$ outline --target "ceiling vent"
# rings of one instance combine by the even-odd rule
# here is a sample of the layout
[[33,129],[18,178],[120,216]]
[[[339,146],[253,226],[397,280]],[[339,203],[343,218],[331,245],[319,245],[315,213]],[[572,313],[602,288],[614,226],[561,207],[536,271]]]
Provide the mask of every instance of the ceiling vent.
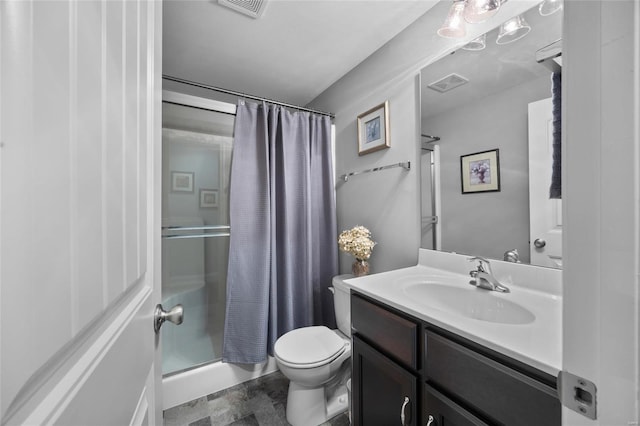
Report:
[[266,0],[218,0],[218,3],[223,6],[227,7],[238,12],[256,19],[260,18],[263,14],[266,7]]
[[443,93],[465,84],[468,83],[469,80],[457,74],[453,73],[443,78],[428,85],[430,89]]

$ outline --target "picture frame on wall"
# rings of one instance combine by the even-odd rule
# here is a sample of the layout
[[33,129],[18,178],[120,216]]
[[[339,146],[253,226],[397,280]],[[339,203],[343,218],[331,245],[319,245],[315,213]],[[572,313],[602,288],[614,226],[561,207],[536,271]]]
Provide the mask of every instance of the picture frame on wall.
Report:
[[171,188],[172,192],[177,192],[194,193],[194,172],[189,172],[171,171]]
[[218,198],[218,190],[210,189],[200,189],[200,208],[217,208],[219,203]]
[[389,102],[386,101],[361,114],[357,118],[358,144],[358,154],[363,155],[390,147],[389,128]]
[[499,148],[491,150],[460,156],[462,194],[485,192],[500,192],[500,179]]

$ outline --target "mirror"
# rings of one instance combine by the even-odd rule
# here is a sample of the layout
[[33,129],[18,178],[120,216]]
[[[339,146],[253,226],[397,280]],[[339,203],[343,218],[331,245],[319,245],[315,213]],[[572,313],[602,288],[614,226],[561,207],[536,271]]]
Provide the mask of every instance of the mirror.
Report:
[[[506,252],[517,250],[520,262],[561,268],[561,247],[552,248],[550,240],[561,235],[561,200],[548,200],[548,187],[543,184],[551,178],[550,120],[551,115],[551,74],[550,63],[559,68],[560,56],[538,64],[535,53],[561,39],[562,11],[542,17],[537,6],[522,14],[532,30],[521,39],[507,44],[496,44],[499,27],[486,33],[486,48],[477,51],[460,49],[421,70],[422,118],[422,182],[422,247],[504,260]],[[469,191],[469,177],[474,164],[481,165],[485,155],[494,155],[498,165],[492,165],[486,179],[492,181],[493,185],[478,185],[478,189],[486,187],[493,190]],[[530,222],[540,214],[532,211],[547,206],[552,223],[549,235],[530,236]],[[539,171],[537,166],[530,166],[529,144],[533,147],[542,147],[545,164]],[[542,118],[530,118],[530,104],[539,101],[544,105],[545,112]],[[542,201],[530,200],[529,184],[543,185]],[[535,122],[539,132],[530,128]],[[547,247],[538,247],[544,239]],[[467,156],[488,151],[480,156]],[[466,175],[466,188],[461,182]],[[476,170],[475,183],[480,178]],[[530,176],[536,169],[538,174]]]

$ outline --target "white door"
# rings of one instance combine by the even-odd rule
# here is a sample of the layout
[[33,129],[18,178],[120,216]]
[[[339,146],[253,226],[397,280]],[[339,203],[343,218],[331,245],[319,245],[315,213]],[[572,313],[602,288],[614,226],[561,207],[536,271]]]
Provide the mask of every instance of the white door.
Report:
[[161,2],[142,0],[25,0],[0,2],[0,374],[0,403],[2,424],[125,425],[162,424],[156,356],[157,340],[153,331],[152,311],[158,299],[159,196]]
[[558,199],[549,199],[552,169],[552,136],[553,132],[552,123],[552,105],[551,98],[529,103],[528,115],[529,155],[529,193],[530,215],[530,250],[531,264],[541,266],[558,268],[562,267],[562,201]]

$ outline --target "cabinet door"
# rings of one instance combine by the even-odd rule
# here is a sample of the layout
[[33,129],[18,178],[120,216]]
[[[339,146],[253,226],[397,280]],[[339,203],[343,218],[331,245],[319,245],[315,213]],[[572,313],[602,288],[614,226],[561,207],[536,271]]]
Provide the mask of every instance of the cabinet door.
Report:
[[353,339],[352,406],[353,425],[362,426],[388,426],[399,425],[412,426],[418,424],[417,413],[417,377],[385,356],[354,335]]
[[430,426],[487,426],[488,424],[484,422],[427,384],[424,386],[424,405],[423,409],[424,417],[424,424]]
[[491,358],[431,331],[427,331],[425,341],[426,358],[425,369],[426,381],[449,396],[475,412],[482,413],[485,418],[496,424],[527,426],[561,426],[561,405],[555,389],[503,363]]

